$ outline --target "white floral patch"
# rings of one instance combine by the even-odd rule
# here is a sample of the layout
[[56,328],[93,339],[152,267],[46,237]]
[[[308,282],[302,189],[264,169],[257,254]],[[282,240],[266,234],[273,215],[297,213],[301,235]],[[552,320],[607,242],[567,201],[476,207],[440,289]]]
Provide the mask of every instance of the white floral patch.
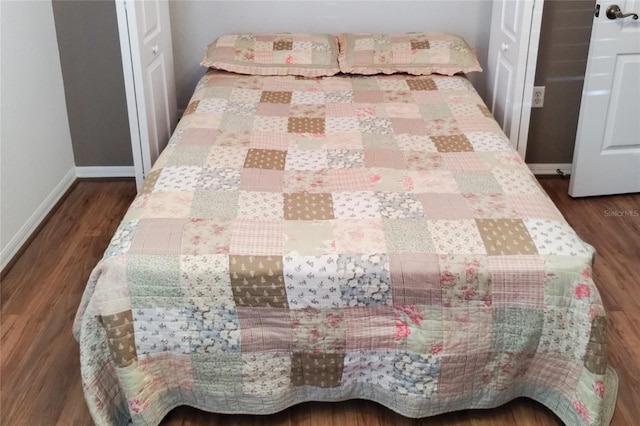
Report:
[[555,255],[591,257],[594,252],[593,247],[584,242],[567,223],[556,221],[540,219],[522,219],[539,253],[545,255]]
[[495,132],[483,132],[480,131],[474,132],[465,133],[466,138],[471,144],[476,152],[506,151],[511,151],[512,149],[509,144],[509,140],[502,134]]
[[291,104],[325,104],[325,92],[318,90],[308,90],[306,91],[296,91],[292,92]]
[[302,256],[290,254],[283,257],[285,288],[290,309],[297,309],[312,308],[316,309],[337,308],[344,306],[341,296],[340,285],[338,278],[338,257],[334,255],[310,256]]
[[196,109],[196,113],[212,113],[210,112],[222,113],[226,112],[229,104],[229,101],[225,99],[215,98],[207,98],[200,100]]
[[358,117],[325,117],[325,132],[339,132],[358,131],[360,128],[360,123]]
[[497,168],[493,168],[492,173],[502,188],[505,194],[516,194],[520,195],[525,194],[538,194],[540,189],[535,178],[531,173],[525,171]]
[[136,230],[138,225],[138,220],[130,220],[128,221],[123,221],[118,228],[105,252],[105,257],[117,256],[125,254],[128,252]]
[[328,168],[329,159],[327,151],[323,150],[298,150],[294,149],[288,151],[286,156],[285,167],[286,170],[308,171],[316,170],[320,170]]
[[381,218],[380,205],[378,200],[373,191],[356,191],[352,192],[334,192],[332,195],[333,201],[334,215],[336,219],[353,219],[376,218]]
[[291,357],[289,353],[272,352],[268,353],[243,353],[242,358],[242,382],[243,392],[250,395],[269,396],[280,394],[290,390],[291,382]]
[[460,220],[429,220],[428,225],[437,253],[442,254],[486,254],[486,250],[484,244],[474,220],[458,219]]
[[193,191],[197,186],[199,178],[202,171],[202,167],[192,166],[169,166],[163,168],[159,178],[154,187],[152,192],[179,191]]

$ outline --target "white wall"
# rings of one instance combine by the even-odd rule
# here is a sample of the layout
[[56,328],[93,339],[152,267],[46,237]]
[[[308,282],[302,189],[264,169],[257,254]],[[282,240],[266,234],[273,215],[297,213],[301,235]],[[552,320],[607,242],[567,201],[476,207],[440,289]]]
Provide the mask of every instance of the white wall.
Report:
[[1,50],[0,161],[0,268],[4,267],[50,209],[75,179],[74,163],[53,15],[51,1],[2,1],[0,3]]
[[[323,32],[337,34],[344,32],[385,32],[438,31],[455,33],[464,37],[471,47],[476,49],[481,63],[485,68],[488,48],[492,6],[492,0],[467,0],[375,1],[215,1],[180,0],[170,2],[171,19],[178,104],[180,108],[185,108],[198,80],[206,69],[198,65],[203,57],[205,46],[221,35],[240,31],[257,32]],[[484,95],[485,79],[481,73],[473,73],[468,76],[480,94]]]

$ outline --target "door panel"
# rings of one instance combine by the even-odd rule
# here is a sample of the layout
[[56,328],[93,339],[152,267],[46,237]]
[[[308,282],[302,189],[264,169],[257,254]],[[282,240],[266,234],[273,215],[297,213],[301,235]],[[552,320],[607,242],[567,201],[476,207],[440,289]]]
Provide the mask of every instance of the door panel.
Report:
[[640,1],[611,0],[600,4],[600,15],[594,19],[574,153],[569,194],[574,197],[635,192],[640,192],[640,106],[640,21],[629,18],[610,20],[605,13],[610,5],[617,4],[623,13],[635,12],[640,14]]
[[137,186],[139,190],[145,178],[159,155],[165,147],[177,122],[177,107],[169,9],[167,0],[116,0],[126,92]]
[[502,0],[494,0],[493,5],[487,73],[488,83],[488,104],[494,116],[513,145],[524,159],[528,133],[533,85],[537,56],[543,0],[524,0],[520,1]]

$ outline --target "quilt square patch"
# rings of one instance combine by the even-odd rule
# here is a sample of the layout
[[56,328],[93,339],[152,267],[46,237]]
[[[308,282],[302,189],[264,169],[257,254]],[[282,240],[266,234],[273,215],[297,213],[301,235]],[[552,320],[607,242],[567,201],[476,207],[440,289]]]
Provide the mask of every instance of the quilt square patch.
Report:
[[332,192],[355,191],[365,191],[373,189],[374,184],[380,179],[373,178],[367,169],[364,168],[360,169],[333,169],[328,171],[329,188]]
[[496,180],[491,172],[477,171],[479,172],[459,172],[453,173],[462,193],[467,194],[487,195],[494,194],[501,194],[504,192],[501,187],[501,186]]
[[242,388],[244,393],[264,397],[272,397],[286,392],[291,386],[291,354],[286,352],[274,352],[264,353],[250,352],[242,354]]
[[293,338],[294,352],[315,353],[323,353],[344,352],[346,344],[346,327],[342,310],[323,310],[306,309],[290,311],[293,327]]
[[392,363],[395,353],[389,350],[381,350],[377,351],[357,351],[349,352],[345,355],[344,362],[344,370],[342,380],[342,384],[346,386],[356,383],[362,383],[378,385],[385,389],[390,390],[394,380]]
[[354,191],[350,192],[336,192],[332,193],[334,214],[337,219],[355,219],[380,218],[380,206],[377,198],[373,191]]
[[250,169],[245,169],[242,169],[242,171],[240,178],[240,189],[244,191],[273,192],[280,193],[283,191],[284,183],[284,172],[280,170]]
[[191,217],[206,219],[231,220],[236,218],[237,214],[238,195],[238,191],[196,191],[193,201],[191,212]]
[[326,150],[312,149],[307,150],[303,149],[292,149],[288,151],[286,161],[286,167],[287,171],[291,170],[302,171],[322,170],[328,168],[328,154]]
[[293,386],[313,386],[321,388],[330,388],[339,387],[341,383],[344,363],[344,353],[325,353],[321,354],[301,353],[293,353],[291,373]]
[[337,255],[309,256],[295,256],[289,254],[284,256],[285,284],[287,288],[287,296],[290,309],[300,309],[311,308],[315,309],[338,308],[345,304],[342,300],[338,276]]
[[492,305],[492,295],[491,276],[488,268],[486,256],[468,256],[451,254],[449,255],[439,255],[438,257],[440,264],[440,282],[442,289],[443,305],[446,307],[476,306],[483,307]]
[[203,168],[202,173],[199,175],[197,183],[197,189],[202,190],[217,190],[234,191],[239,187],[240,181],[240,169],[234,168],[212,168],[207,166]]
[[219,307],[214,307],[204,304],[197,306],[192,306],[185,308],[185,314],[188,325],[189,335],[189,345],[191,353],[239,353],[240,349],[240,326],[237,312],[234,308],[230,309]]
[[278,170],[284,170],[285,166],[285,161],[288,151],[261,149],[252,148],[248,150],[244,164],[245,169],[246,168]]
[[449,220],[460,219],[470,219],[474,217],[473,212],[464,198],[461,194],[436,194],[431,193],[427,194],[418,194],[418,198],[422,204],[425,215],[427,218],[435,220],[445,219]]
[[365,157],[361,150],[334,149],[328,151],[328,167],[334,169],[356,168],[360,168],[364,167]]
[[392,305],[391,283],[390,276],[390,267],[387,255],[381,254],[374,255],[339,255],[337,266],[337,275],[339,280],[342,298],[346,305],[351,306]]
[[538,253],[545,255],[575,256],[586,257],[590,257],[594,254],[594,249],[580,239],[570,225],[562,222],[542,219],[522,219],[528,232],[534,243]]
[[544,299],[545,272],[543,259],[538,256],[488,256],[488,263],[491,275],[493,299],[493,305],[497,307],[508,306],[523,308],[543,309]]
[[142,253],[165,255],[176,255],[180,254],[181,242],[184,227],[187,220],[183,219],[156,219],[152,221],[145,219],[138,221],[138,225],[130,245],[129,252],[133,254],[144,254]]
[[238,219],[233,222],[231,230],[230,254],[246,254],[270,256],[271,255],[281,255],[283,248],[283,231],[282,222],[278,221],[267,221],[243,219]]
[[366,149],[364,153],[364,159],[366,167],[375,167],[399,169],[404,169],[404,159],[402,154],[399,150],[377,149]]
[[284,193],[284,220],[329,220],[334,218],[333,211],[333,203],[331,193]]
[[224,254],[204,254],[202,255],[184,255],[180,256],[180,283],[184,290],[184,295],[189,305],[193,306],[202,307],[206,306],[230,309],[235,307],[230,283],[228,255]]
[[543,311],[536,309],[524,309],[512,307],[496,307],[494,310],[494,322],[495,324],[493,336],[493,352],[534,353],[539,344],[541,336],[543,321]]
[[418,354],[407,352],[396,354],[393,364],[394,368],[394,377],[396,380],[392,387],[393,390],[403,395],[414,395],[428,398],[432,396],[436,393],[438,379],[440,374],[440,358],[432,354]]
[[440,273],[438,257],[434,254],[418,253],[390,253],[390,273],[392,288],[394,305],[423,305],[440,306],[442,299],[442,290],[440,284]]
[[386,243],[389,251],[394,253],[421,252],[434,253],[435,250],[428,227],[425,221],[409,219],[383,219]]
[[461,134],[456,135],[444,136],[432,136],[431,138],[439,152],[462,152],[473,151],[473,147],[465,135]]
[[284,177],[284,193],[306,192],[313,193],[324,192],[328,192],[330,183],[326,170],[306,171],[286,170]]
[[347,340],[346,338],[347,351],[363,350],[364,351],[386,349],[396,349],[396,343],[395,339],[396,331],[394,317],[394,309],[390,306],[380,306],[378,305],[348,309],[344,311],[346,325]]
[[163,168],[159,178],[154,187],[154,192],[179,191],[191,191],[195,189],[197,185],[199,177],[202,171],[202,167],[196,166],[168,166]]
[[514,255],[518,254],[525,255],[530,255],[537,254],[536,247],[523,222],[519,219],[476,219],[478,230],[484,242],[486,250],[489,255]]
[[281,256],[253,256],[229,255],[229,269],[231,284],[236,305],[246,307],[275,307],[282,308],[288,306],[283,273],[283,264]]
[[437,253],[442,254],[486,254],[486,250],[482,239],[478,231],[476,224],[473,220],[460,219],[458,220],[429,220],[428,225]]
[[447,356],[458,355],[478,354],[492,352],[492,343],[491,339],[478,339],[478,336],[491,336],[494,329],[492,310],[491,306],[462,306],[460,307],[449,307],[443,310],[443,332],[444,340],[443,347],[446,352]]
[[512,206],[509,198],[502,194],[492,194],[480,195],[469,193],[465,193],[463,196],[471,209],[472,209],[474,218],[517,218],[518,215]]
[[335,248],[339,253],[350,254],[375,253],[385,253],[387,250],[382,221],[378,219],[362,219],[360,220],[340,220],[334,221],[333,226],[334,240]]
[[231,221],[221,221],[220,219],[208,220],[197,218],[193,218],[184,225],[181,244],[181,254],[186,255],[223,254],[228,253],[231,239]]
[[410,193],[386,192],[375,192],[376,196],[380,205],[381,216],[388,219],[420,219],[426,217],[421,203],[418,199],[416,194]]
[[334,253],[336,250],[336,244],[334,238],[332,222],[328,221],[284,221],[283,227],[284,231],[284,241],[285,253],[289,253],[292,255],[305,255],[316,256]]
[[247,219],[253,219],[273,221],[283,219],[284,206],[283,195],[273,192],[240,191],[238,201],[238,218]]
[[289,310],[285,309],[272,307],[240,306],[238,310],[241,334],[240,345],[242,353],[246,353],[255,352],[259,353],[270,352],[292,352],[293,336],[292,321]]

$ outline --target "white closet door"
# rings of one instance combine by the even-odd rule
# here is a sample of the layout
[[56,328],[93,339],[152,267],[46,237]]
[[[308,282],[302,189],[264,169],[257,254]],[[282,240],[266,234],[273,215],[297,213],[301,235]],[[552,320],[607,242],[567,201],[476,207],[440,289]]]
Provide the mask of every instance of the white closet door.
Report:
[[135,170],[138,189],[149,172],[155,161],[166,145],[177,122],[177,107],[169,9],[168,1],[156,0],[116,0],[126,90]]
[[530,114],[542,16],[543,0],[494,0],[493,5],[487,71],[488,105],[496,119],[510,140],[512,145],[524,159],[529,127]]

